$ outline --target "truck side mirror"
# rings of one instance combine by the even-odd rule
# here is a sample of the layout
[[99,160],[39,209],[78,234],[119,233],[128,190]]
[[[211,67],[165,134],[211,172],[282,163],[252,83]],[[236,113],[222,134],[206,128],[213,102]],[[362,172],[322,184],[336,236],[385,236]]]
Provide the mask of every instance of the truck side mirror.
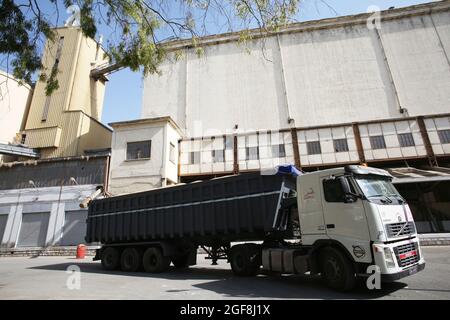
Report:
[[351,203],[356,202],[357,198],[357,197],[351,190],[349,182],[344,176],[338,177],[338,179],[339,182],[341,187],[344,194],[344,199],[343,199],[345,203]]

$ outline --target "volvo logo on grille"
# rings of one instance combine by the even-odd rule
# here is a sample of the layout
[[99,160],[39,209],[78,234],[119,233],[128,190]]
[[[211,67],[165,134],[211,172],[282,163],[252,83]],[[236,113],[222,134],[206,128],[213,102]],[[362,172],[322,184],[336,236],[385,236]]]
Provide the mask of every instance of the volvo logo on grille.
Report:
[[364,248],[363,248],[359,246],[351,246],[353,247],[353,251],[354,255],[358,258],[360,258],[364,257],[366,252],[365,252]]

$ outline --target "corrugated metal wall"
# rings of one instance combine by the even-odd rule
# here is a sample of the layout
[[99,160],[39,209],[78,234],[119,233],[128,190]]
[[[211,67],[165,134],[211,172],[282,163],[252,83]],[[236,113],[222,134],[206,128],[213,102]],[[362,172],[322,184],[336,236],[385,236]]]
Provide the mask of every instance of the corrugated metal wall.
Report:
[[92,184],[103,185],[105,176],[106,157],[100,157],[91,159],[77,160],[57,161],[45,163],[30,162],[28,165],[17,165],[10,168],[6,166],[0,167],[0,190],[27,188],[32,188],[29,182],[31,180],[34,182],[36,187],[47,187],[65,185],[71,185],[70,178],[74,177],[79,185]]
[[54,126],[56,127],[51,127],[31,130],[27,131],[25,143],[26,145],[33,146],[33,148],[39,148],[58,147],[60,144],[61,132],[61,128]]

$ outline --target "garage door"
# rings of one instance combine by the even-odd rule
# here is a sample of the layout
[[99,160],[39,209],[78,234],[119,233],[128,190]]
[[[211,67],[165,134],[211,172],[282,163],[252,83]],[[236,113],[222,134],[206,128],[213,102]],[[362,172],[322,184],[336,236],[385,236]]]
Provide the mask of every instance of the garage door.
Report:
[[40,247],[45,246],[47,232],[50,213],[24,213],[22,218],[22,222],[19,236],[18,245],[20,247]]
[[63,231],[63,235],[59,245],[67,246],[76,245],[80,244],[85,243],[86,228],[87,210],[81,210],[77,211],[66,211],[65,216],[65,221]]
[[1,214],[0,217],[0,242],[2,241],[4,233],[6,226],[8,215],[6,214]]

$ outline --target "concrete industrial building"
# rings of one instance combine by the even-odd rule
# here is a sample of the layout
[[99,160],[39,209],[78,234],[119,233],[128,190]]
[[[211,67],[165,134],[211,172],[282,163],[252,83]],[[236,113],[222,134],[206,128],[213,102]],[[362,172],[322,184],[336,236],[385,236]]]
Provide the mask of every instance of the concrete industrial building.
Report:
[[[20,132],[24,130],[25,126],[26,114],[27,116],[32,95],[32,88],[28,85],[22,83],[10,75],[0,70],[0,129],[0,150],[10,150],[11,146],[20,143],[21,136]],[[4,155],[0,153],[0,164],[6,162],[12,161],[14,157]]]
[[48,158],[78,156],[84,154],[84,150],[109,148],[111,140],[111,130],[100,122],[102,111],[106,78],[96,79],[90,77],[91,70],[97,67],[108,63],[109,59],[99,43],[83,35],[80,28],[65,27],[56,29],[57,35],[55,42],[48,41],[44,52],[42,61],[46,71],[58,67],[59,71],[57,78],[59,83],[59,88],[48,97],[45,92],[46,83],[38,81],[35,88],[23,136],[24,144],[40,151],[40,158]]
[[[411,203],[420,232],[450,232],[449,158],[450,152],[450,0],[381,12],[379,22],[371,13],[293,24],[261,39],[259,30],[251,30],[252,39],[242,44],[238,33],[222,34],[202,38],[198,41],[204,52],[200,56],[190,41],[177,41],[166,44],[171,56],[161,67],[162,75],[152,75],[145,78],[141,119],[124,123],[113,134],[110,186],[114,193],[124,193],[162,186],[174,180],[167,178],[177,175],[179,181],[184,182],[261,169],[290,162],[306,170],[360,163],[392,169],[399,187]],[[161,129],[168,126],[180,129],[173,131],[179,134],[179,157],[174,159],[175,166],[161,171],[167,152],[170,131]],[[160,126],[158,135],[152,133],[155,117]],[[146,184],[134,184],[144,179]]]
[[45,82],[37,82],[32,91],[28,85],[18,86],[14,79],[1,84],[2,94],[8,85],[8,93],[2,95],[0,103],[2,114],[0,120],[1,128],[0,153],[5,159],[0,165],[0,245],[8,251],[32,247],[37,248],[59,245],[76,245],[84,242],[86,209],[80,209],[80,202],[93,193],[98,187],[106,188],[108,176],[112,130],[100,122],[102,111],[106,76],[92,77],[91,72],[109,63],[109,59],[99,43],[83,35],[79,27],[70,27],[56,28],[55,42],[47,41],[42,60],[45,70],[58,69],[59,88],[49,96],[45,95]]

